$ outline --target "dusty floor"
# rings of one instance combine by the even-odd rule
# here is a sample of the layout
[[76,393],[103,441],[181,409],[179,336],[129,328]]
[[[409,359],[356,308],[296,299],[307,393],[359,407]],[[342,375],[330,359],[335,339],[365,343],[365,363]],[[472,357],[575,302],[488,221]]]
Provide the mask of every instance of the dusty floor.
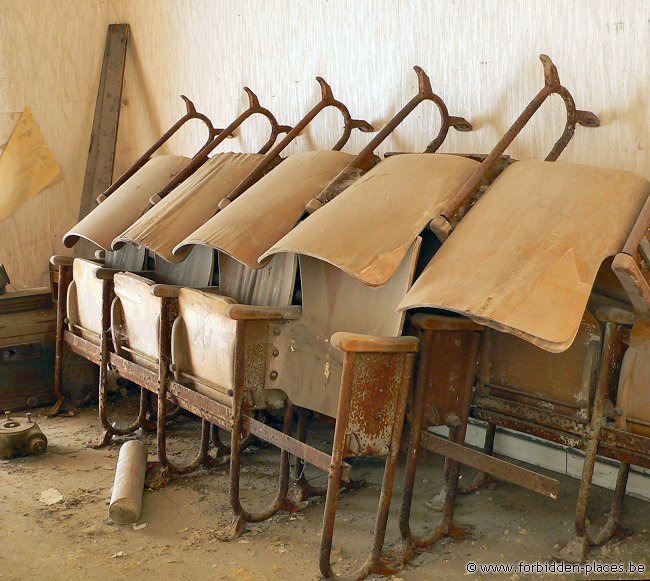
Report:
[[[0,462],[0,580],[36,578],[45,579],[317,579],[322,500],[317,500],[299,514],[277,516],[265,523],[251,526],[240,540],[224,544],[215,534],[230,522],[227,500],[227,466],[179,478],[164,489],[146,492],[138,529],[112,524],[106,517],[119,444],[98,451],[88,447],[98,433],[96,411],[88,408],[74,417],[36,418],[50,441],[46,455]],[[472,535],[461,541],[444,540],[418,557],[395,579],[498,579],[497,575],[467,573],[466,564],[546,561],[558,546],[570,540],[577,480],[561,477],[561,500],[553,501],[504,483],[480,493],[462,498],[457,510],[457,522],[476,525]],[[368,545],[383,462],[374,460],[355,463],[354,476],[369,480],[366,489],[342,494],[334,552],[335,569],[345,573],[363,556]],[[604,563],[647,563],[650,534],[650,514],[647,503],[630,497],[626,502],[625,524],[636,532],[632,537],[593,550],[589,558]],[[274,449],[254,449],[246,453],[242,487],[247,501],[252,504],[271,500],[274,490],[274,470],[278,455]],[[415,517],[420,526],[432,526],[438,516],[422,503],[434,494],[441,482],[441,463],[428,455],[419,470]],[[171,458],[189,458],[198,434],[198,420],[179,417],[171,430]],[[595,523],[602,523],[610,492],[596,488],[590,514]],[[64,501],[49,507],[38,501],[41,492],[52,487],[63,493]],[[135,401],[121,400],[115,417],[124,417]],[[326,448],[330,433],[319,429],[316,439]],[[394,509],[387,538],[397,538]],[[152,460],[156,451],[152,434],[145,434]],[[541,577],[515,573],[504,578],[529,579]],[[401,487],[397,485],[393,507],[397,508]]]

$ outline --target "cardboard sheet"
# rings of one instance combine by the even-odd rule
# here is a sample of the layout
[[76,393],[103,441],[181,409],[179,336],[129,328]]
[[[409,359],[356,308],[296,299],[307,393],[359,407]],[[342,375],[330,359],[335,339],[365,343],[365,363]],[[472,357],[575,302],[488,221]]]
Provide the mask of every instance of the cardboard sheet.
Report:
[[11,215],[26,201],[62,179],[61,171],[54,157],[42,135],[30,108],[25,107],[0,156],[0,222]]

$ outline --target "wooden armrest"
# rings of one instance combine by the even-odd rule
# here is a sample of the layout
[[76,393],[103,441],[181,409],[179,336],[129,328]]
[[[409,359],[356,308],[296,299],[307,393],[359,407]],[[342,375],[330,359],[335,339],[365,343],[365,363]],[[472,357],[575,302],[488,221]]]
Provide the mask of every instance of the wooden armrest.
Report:
[[230,304],[224,310],[224,314],[234,320],[290,320],[300,318],[303,309],[299,306],[284,307],[263,307],[238,304]]
[[94,272],[95,278],[102,280],[112,280],[115,274],[122,272],[118,269],[115,269],[103,267],[99,268]]
[[615,273],[620,281],[630,300],[634,309],[639,315],[645,319],[650,318],[650,286],[633,257],[625,253],[618,253],[615,257],[612,263],[612,269]]
[[360,352],[364,353],[375,352],[387,352],[391,353],[412,352],[418,352],[419,340],[415,337],[410,336],[396,337],[383,337],[344,332],[338,332],[331,336],[330,342],[332,346],[345,352]]
[[150,288],[150,292],[153,296],[163,298],[178,298],[182,286],[165,284],[155,284]]
[[74,257],[70,256],[59,255],[55,255],[50,258],[50,264],[57,267],[64,266],[72,266],[74,261]]
[[429,224],[429,228],[436,236],[440,242],[444,242],[450,235],[452,231],[452,227],[449,221],[443,216],[440,215],[435,217],[431,220]]
[[619,307],[613,306],[601,306],[596,309],[595,314],[596,317],[599,321],[612,323],[622,325],[632,326],[637,318],[636,314],[633,311]]
[[423,330],[446,331],[466,331],[470,332],[483,331],[485,327],[467,318],[455,317],[425,313],[416,313],[410,318],[413,325]]

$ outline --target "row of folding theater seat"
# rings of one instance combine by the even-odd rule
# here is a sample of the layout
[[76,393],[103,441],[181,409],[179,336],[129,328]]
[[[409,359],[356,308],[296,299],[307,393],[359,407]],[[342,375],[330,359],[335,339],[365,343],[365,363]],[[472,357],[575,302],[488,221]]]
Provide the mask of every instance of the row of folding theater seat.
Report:
[[[233,534],[240,534],[246,523],[261,520],[296,504],[289,501],[289,455],[329,472],[320,561],[322,575],[333,576],[330,557],[338,489],[351,479],[346,457],[383,456],[387,458],[371,553],[355,576],[389,570],[381,554],[418,339],[402,335],[405,307],[434,306],[469,315],[474,321],[419,312],[408,319],[421,338],[400,529],[408,547],[396,565],[405,563],[416,550],[451,532],[460,463],[484,467],[490,472],[549,496],[556,496],[558,482],[462,446],[470,410],[478,418],[485,385],[474,383],[478,344],[487,345],[485,325],[495,327],[499,336],[518,328],[482,314],[508,289],[497,284],[474,310],[444,303],[435,295],[441,288],[453,298],[455,286],[481,292],[483,278],[508,272],[527,289],[537,288],[536,301],[554,284],[531,268],[514,269],[498,262],[506,243],[484,246],[476,237],[498,216],[498,235],[517,234],[536,244],[514,244],[514,264],[528,264],[527,250],[538,250],[546,222],[569,211],[562,204],[590,207],[588,175],[603,176],[593,187],[606,202],[614,184],[627,181],[619,173],[554,163],[578,125],[597,125],[594,115],[576,110],[569,92],[561,85],[550,59],[544,57],[545,87],[487,157],[435,154],[450,128],[471,129],[464,119],[450,116],[422,70],[418,68],[419,93],[356,157],[339,151],[297,153],[278,165],[281,152],[325,106],[337,106],[346,122],[340,150],[353,127],[371,128],[353,119],[321,79],[322,101],[261,158],[250,154],[217,154],[190,170],[182,169],[160,192],[131,186],[158,158],[153,159],[69,233],[98,241],[93,228],[83,229],[93,219],[105,229],[114,224],[101,213],[113,195],[140,200],[138,209],[100,244],[104,249],[141,247],[155,258],[155,273],[119,272],[97,263],[75,259],[67,304],[67,332],[60,326],[61,361],[64,345],[100,365],[100,414],[108,439],[129,433],[146,423],[147,393],[158,393],[158,452],[164,479],[215,461],[209,454],[211,425],[231,431],[230,449],[213,438],[219,452],[230,452],[230,499],[236,518]],[[421,445],[447,456],[444,518],[429,539],[412,535],[409,520],[416,460]],[[243,509],[239,496],[240,453],[249,433],[282,449],[278,495],[269,507],[256,513]],[[502,152],[545,99],[559,93],[568,108],[566,129],[545,162],[509,164]],[[375,166],[374,148],[423,100],[435,101],[441,111],[442,128],[425,153],[394,155]],[[200,452],[187,466],[174,466],[165,455],[169,399],[203,419]],[[143,388],[139,418],[126,429],[113,428],[106,415],[106,377],[108,365]],[[331,454],[326,454],[305,442],[305,409],[318,412],[337,420]],[[628,222],[638,217],[643,187],[630,177],[632,194],[619,228],[588,257],[595,263],[603,253],[618,251],[629,234]],[[586,221],[566,219],[552,233],[548,255],[580,238]],[[255,410],[280,409],[286,413],[282,432],[255,420]],[[569,286],[576,250],[556,266],[571,306],[578,302]],[[463,252],[496,260],[503,270],[482,271],[478,280]],[[518,212],[524,215],[529,194],[543,210],[540,217],[517,231]],[[414,276],[438,246],[423,231],[433,229],[445,243],[410,291]],[[597,417],[600,399],[588,396],[580,422]],[[449,443],[428,433],[427,427],[449,425]],[[554,314],[544,315],[545,302],[532,319],[566,321]],[[487,185],[487,191],[463,219],[465,201],[478,198]],[[496,199],[508,212],[490,211],[489,201]],[[315,492],[300,478],[302,499]],[[57,258],[65,288],[67,261]],[[294,410],[301,416],[296,436],[292,435]],[[234,128],[228,127],[209,143],[211,147]],[[301,301],[297,304],[296,274],[299,268]],[[586,184],[571,199],[575,182]],[[219,287],[209,287],[218,270]],[[279,134],[272,116],[272,136]]]

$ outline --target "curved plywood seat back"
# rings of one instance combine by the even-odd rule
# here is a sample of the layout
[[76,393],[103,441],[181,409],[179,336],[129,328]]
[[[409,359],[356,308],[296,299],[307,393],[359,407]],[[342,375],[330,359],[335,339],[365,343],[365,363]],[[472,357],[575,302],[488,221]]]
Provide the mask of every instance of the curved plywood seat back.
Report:
[[191,385],[198,391],[225,403],[230,404],[228,392],[234,388],[234,359],[237,322],[223,314],[224,308],[235,302],[229,298],[197,290],[182,288],[178,300],[179,313],[173,325],[172,336],[172,360],[177,378],[180,382]]
[[149,208],[149,199],[160,191],[189,161],[187,157],[169,155],[153,157],[135,174],[94,209],[69,231],[65,234],[63,240],[66,247],[72,247],[81,237],[106,250],[111,250],[112,240],[134,223]]
[[551,352],[562,352],[570,346],[578,331],[596,276],[603,261],[621,250],[650,192],[650,183],[643,178],[629,172],[570,164],[531,161],[512,164],[497,178],[448,238],[398,308],[433,307],[455,311],[493,328],[511,333]]
[[488,329],[484,333],[481,340],[480,381],[487,391],[504,398],[585,420],[584,413],[592,398],[593,381],[598,363],[601,344],[601,330],[595,318],[588,311],[584,316],[576,338],[569,349],[561,353],[550,353],[510,334]]
[[174,254],[182,255],[193,244],[210,246],[227,254],[252,268],[260,268],[259,260],[263,253],[294,228],[304,212],[306,203],[318,195],[337,174],[353,159],[352,155],[337,151],[314,151],[292,155],[266,175],[225,208],[190,235],[174,249]]
[[67,304],[67,311],[70,331],[98,345],[102,327],[102,281],[95,277],[95,272],[104,266],[99,263],[75,257],[73,264],[73,279],[68,289]]
[[155,278],[157,282],[167,284],[192,287],[205,287],[210,285],[212,279],[214,267],[214,256],[215,252],[212,248],[195,246],[183,261],[176,263],[171,263],[156,254],[155,259]]
[[620,374],[616,406],[621,410],[622,414],[616,417],[617,427],[643,436],[650,437],[650,326],[641,321],[634,323],[630,338],[630,344],[624,356]]
[[261,154],[229,153],[218,154],[210,159],[191,176],[114,239],[112,248],[119,248],[127,241],[147,248],[170,262],[178,262],[186,258],[191,248],[187,248],[177,255],[172,254],[172,249],[204,223],[217,212],[219,204],[259,163],[264,158]]
[[[282,307],[291,305],[295,284],[297,265],[296,255],[291,253],[276,255],[261,268],[252,268],[223,253],[219,253],[219,285],[220,293],[234,299],[241,304],[257,306]],[[205,248],[197,246],[192,252]]]
[[278,388],[283,390],[295,405],[336,417],[342,370],[342,352],[332,347],[329,342],[333,333],[341,331],[383,336],[397,336],[401,334],[405,315],[395,311],[397,305],[411,284],[420,245],[420,238],[413,242],[404,259],[391,279],[381,287],[370,287],[328,263],[306,256],[299,257],[303,300],[301,319],[288,322],[273,341],[278,353],[271,365],[278,374],[276,381],[267,380],[267,388]]
[[405,154],[391,157],[381,162],[346,189],[337,197],[297,226],[264,255],[263,259],[278,252],[293,252],[317,258],[333,265],[368,285],[379,286],[386,284],[402,262],[413,242],[432,219],[438,215],[476,168],[479,162],[459,156],[436,154]]
[[[123,356],[145,367],[157,369],[157,364],[159,357],[159,346],[158,342],[161,299],[152,295],[150,291],[155,281],[130,273],[117,273],[114,277],[114,291],[116,299],[113,303],[111,315],[111,330],[116,350]],[[121,349],[125,345],[129,350]]]
[[135,246],[131,244],[127,244],[115,251],[106,251],[104,263],[110,268],[122,271],[138,271],[143,270],[145,264],[146,254],[146,248]]

